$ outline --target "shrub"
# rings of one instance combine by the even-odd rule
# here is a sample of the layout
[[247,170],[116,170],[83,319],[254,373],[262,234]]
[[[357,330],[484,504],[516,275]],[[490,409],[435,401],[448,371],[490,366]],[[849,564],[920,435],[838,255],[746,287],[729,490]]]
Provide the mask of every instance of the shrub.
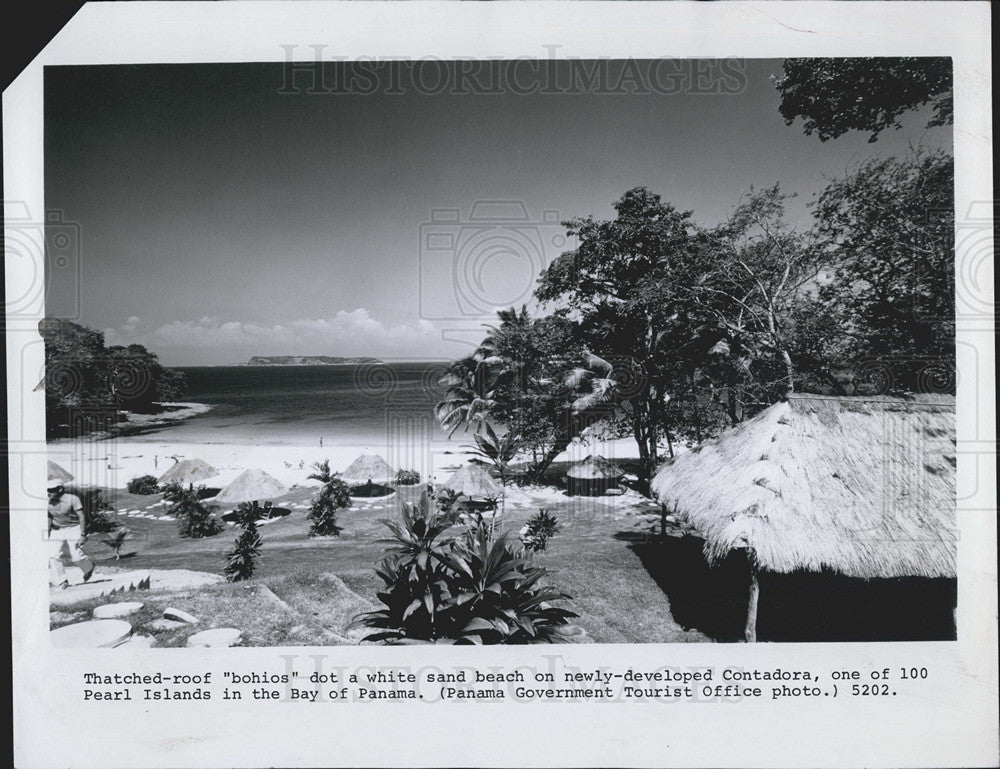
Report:
[[400,485],[415,485],[421,483],[421,477],[419,472],[415,470],[399,470],[395,477],[395,484]]
[[395,490],[390,487],[368,481],[366,483],[351,487],[349,492],[350,496],[361,498],[377,498],[387,496],[393,494]]
[[540,552],[546,549],[548,539],[558,531],[558,523],[556,517],[548,513],[545,509],[542,509],[528,520],[526,526],[520,530],[522,546],[526,552]]
[[130,480],[127,485],[127,489],[129,493],[139,495],[149,495],[158,493],[159,489],[157,479],[151,475],[143,475]]
[[180,536],[190,538],[203,538],[217,534],[223,530],[223,525],[213,514],[211,509],[207,507],[199,500],[198,491],[184,488],[178,484],[171,484],[166,487],[164,498],[171,503],[166,510],[168,514],[178,519]]
[[227,563],[224,569],[224,573],[228,581],[233,582],[251,579],[256,569],[256,560],[259,556],[262,542],[256,523],[259,516],[259,510],[249,503],[241,503],[236,510],[238,516],[237,521],[244,529],[234,542],[234,547],[225,554]]
[[351,624],[374,629],[364,640],[397,643],[526,644],[563,641],[561,630],[576,613],[550,605],[554,601],[571,597],[553,587],[538,584],[548,572],[532,564],[507,543],[506,534],[494,539],[482,522],[456,536],[448,535],[455,519],[432,508],[425,494],[417,505],[403,504],[402,522],[385,521],[393,536],[375,571],[386,587],[376,595],[386,608],[358,615]]
[[342,530],[336,523],[337,510],[350,506],[350,496],[348,487],[338,476],[332,476],[324,485],[313,502],[306,517],[310,522],[309,536],[338,536]]

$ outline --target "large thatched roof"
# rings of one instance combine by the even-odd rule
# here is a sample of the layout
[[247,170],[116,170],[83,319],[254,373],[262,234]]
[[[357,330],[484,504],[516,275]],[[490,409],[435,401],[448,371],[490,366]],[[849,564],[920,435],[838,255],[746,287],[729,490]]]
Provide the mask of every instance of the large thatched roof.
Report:
[[215,497],[215,501],[222,503],[236,503],[268,500],[288,492],[287,488],[277,480],[261,469],[248,469],[235,478],[232,482]]
[[911,576],[954,577],[956,572],[955,405],[953,396],[925,395],[904,398],[795,395],[659,469],[651,486],[659,500],[688,520],[705,539],[706,556],[713,562],[735,548],[748,546],[760,567],[777,572],[830,569],[852,577],[879,578]]
[[442,484],[442,488],[448,489],[471,500],[489,500],[498,498],[502,492],[502,488],[481,465],[472,463],[459,468],[446,482]]
[[170,483],[189,484],[217,476],[219,472],[202,459],[184,459],[177,462],[158,479],[159,485],[165,485]]
[[572,466],[566,473],[568,477],[587,480],[606,479],[617,479],[623,476],[624,472],[618,465],[604,457],[597,455],[591,455]]
[[340,475],[345,482],[352,485],[365,483],[370,480],[375,483],[385,485],[394,481],[395,473],[389,464],[379,455],[362,454]]

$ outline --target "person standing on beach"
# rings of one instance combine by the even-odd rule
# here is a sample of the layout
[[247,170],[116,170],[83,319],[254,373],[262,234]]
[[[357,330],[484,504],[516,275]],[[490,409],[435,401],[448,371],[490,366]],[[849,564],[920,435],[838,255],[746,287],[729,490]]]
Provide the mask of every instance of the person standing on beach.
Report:
[[[88,559],[81,546],[86,538],[86,517],[81,500],[75,495],[66,493],[62,481],[50,480],[47,485],[49,494],[48,507],[48,536],[50,557],[49,568],[50,586],[67,586],[68,582],[62,560],[64,552],[68,551],[71,560],[79,563]],[[91,576],[85,572],[84,581]]]
[[323,438],[322,436],[319,440],[319,446],[322,447],[323,447]]

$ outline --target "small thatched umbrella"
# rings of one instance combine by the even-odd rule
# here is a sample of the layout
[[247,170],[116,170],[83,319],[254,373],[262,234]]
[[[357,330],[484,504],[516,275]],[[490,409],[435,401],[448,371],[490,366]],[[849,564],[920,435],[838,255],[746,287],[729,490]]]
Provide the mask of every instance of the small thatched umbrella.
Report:
[[955,397],[947,395],[840,397],[813,395],[793,395],[662,467],[650,486],[661,502],[689,522],[705,540],[704,552],[709,563],[722,560],[731,550],[745,550],[750,567],[749,605],[745,633],[746,641],[756,641],[756,617],[759,592],[758,571],[777,573],[829,571],[864,580],[914,577],[954,579],[956,575],[955,464]]
[[261,469],[248,469],[242,473],[214,498],[215,502],[237,504],[243,502],[257,502],[272,499],[288,492],[287,488],[277,480]]
[[566,474],[567,480],[567,490],[570,495],[602,495],[610,488],[616,488],[624,472],[617,464],[599,455],[590,455],[570,468]]
[[47,477],[48,481],[59,481],[65,483],[73,480],[74,476],[58,464],[48,459],[47,466]]
[[184,484],[191,484],[217,476],[219,472],[203,460],[197,459],[185,459],[177,462],[158,479],[159,485],[166,485],[171,483]]
[[497,500],[502,496],[502,488],[481,465],[473,463],[461,467],[440,487],[449,490],[468,501],[473,508],[494,508]]
[[341,476],[342,480],[349,485],[361,485],[370,481],[375,484],[386,485],[392,483],[395,477],[395,473],[389,464],[379,455],[362,454],[347,468]]

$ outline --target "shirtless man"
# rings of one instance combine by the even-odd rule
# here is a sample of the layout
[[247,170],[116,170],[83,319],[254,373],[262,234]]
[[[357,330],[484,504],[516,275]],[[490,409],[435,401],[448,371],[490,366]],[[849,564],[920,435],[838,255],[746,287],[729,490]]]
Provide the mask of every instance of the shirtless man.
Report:
[[[64,587],[68,585],[62,560],[64,552],[68,552],[72,561],[81,561],[87,558],[81,547],[86,538],[86,519],[81,500],[77,496],[65,493],[62,481],[50,480],[47,485],[49,494],[48,515],[48,532],[50,552],[49,572],[51,585]],[[84,580],[91,576],[85,573]]]

